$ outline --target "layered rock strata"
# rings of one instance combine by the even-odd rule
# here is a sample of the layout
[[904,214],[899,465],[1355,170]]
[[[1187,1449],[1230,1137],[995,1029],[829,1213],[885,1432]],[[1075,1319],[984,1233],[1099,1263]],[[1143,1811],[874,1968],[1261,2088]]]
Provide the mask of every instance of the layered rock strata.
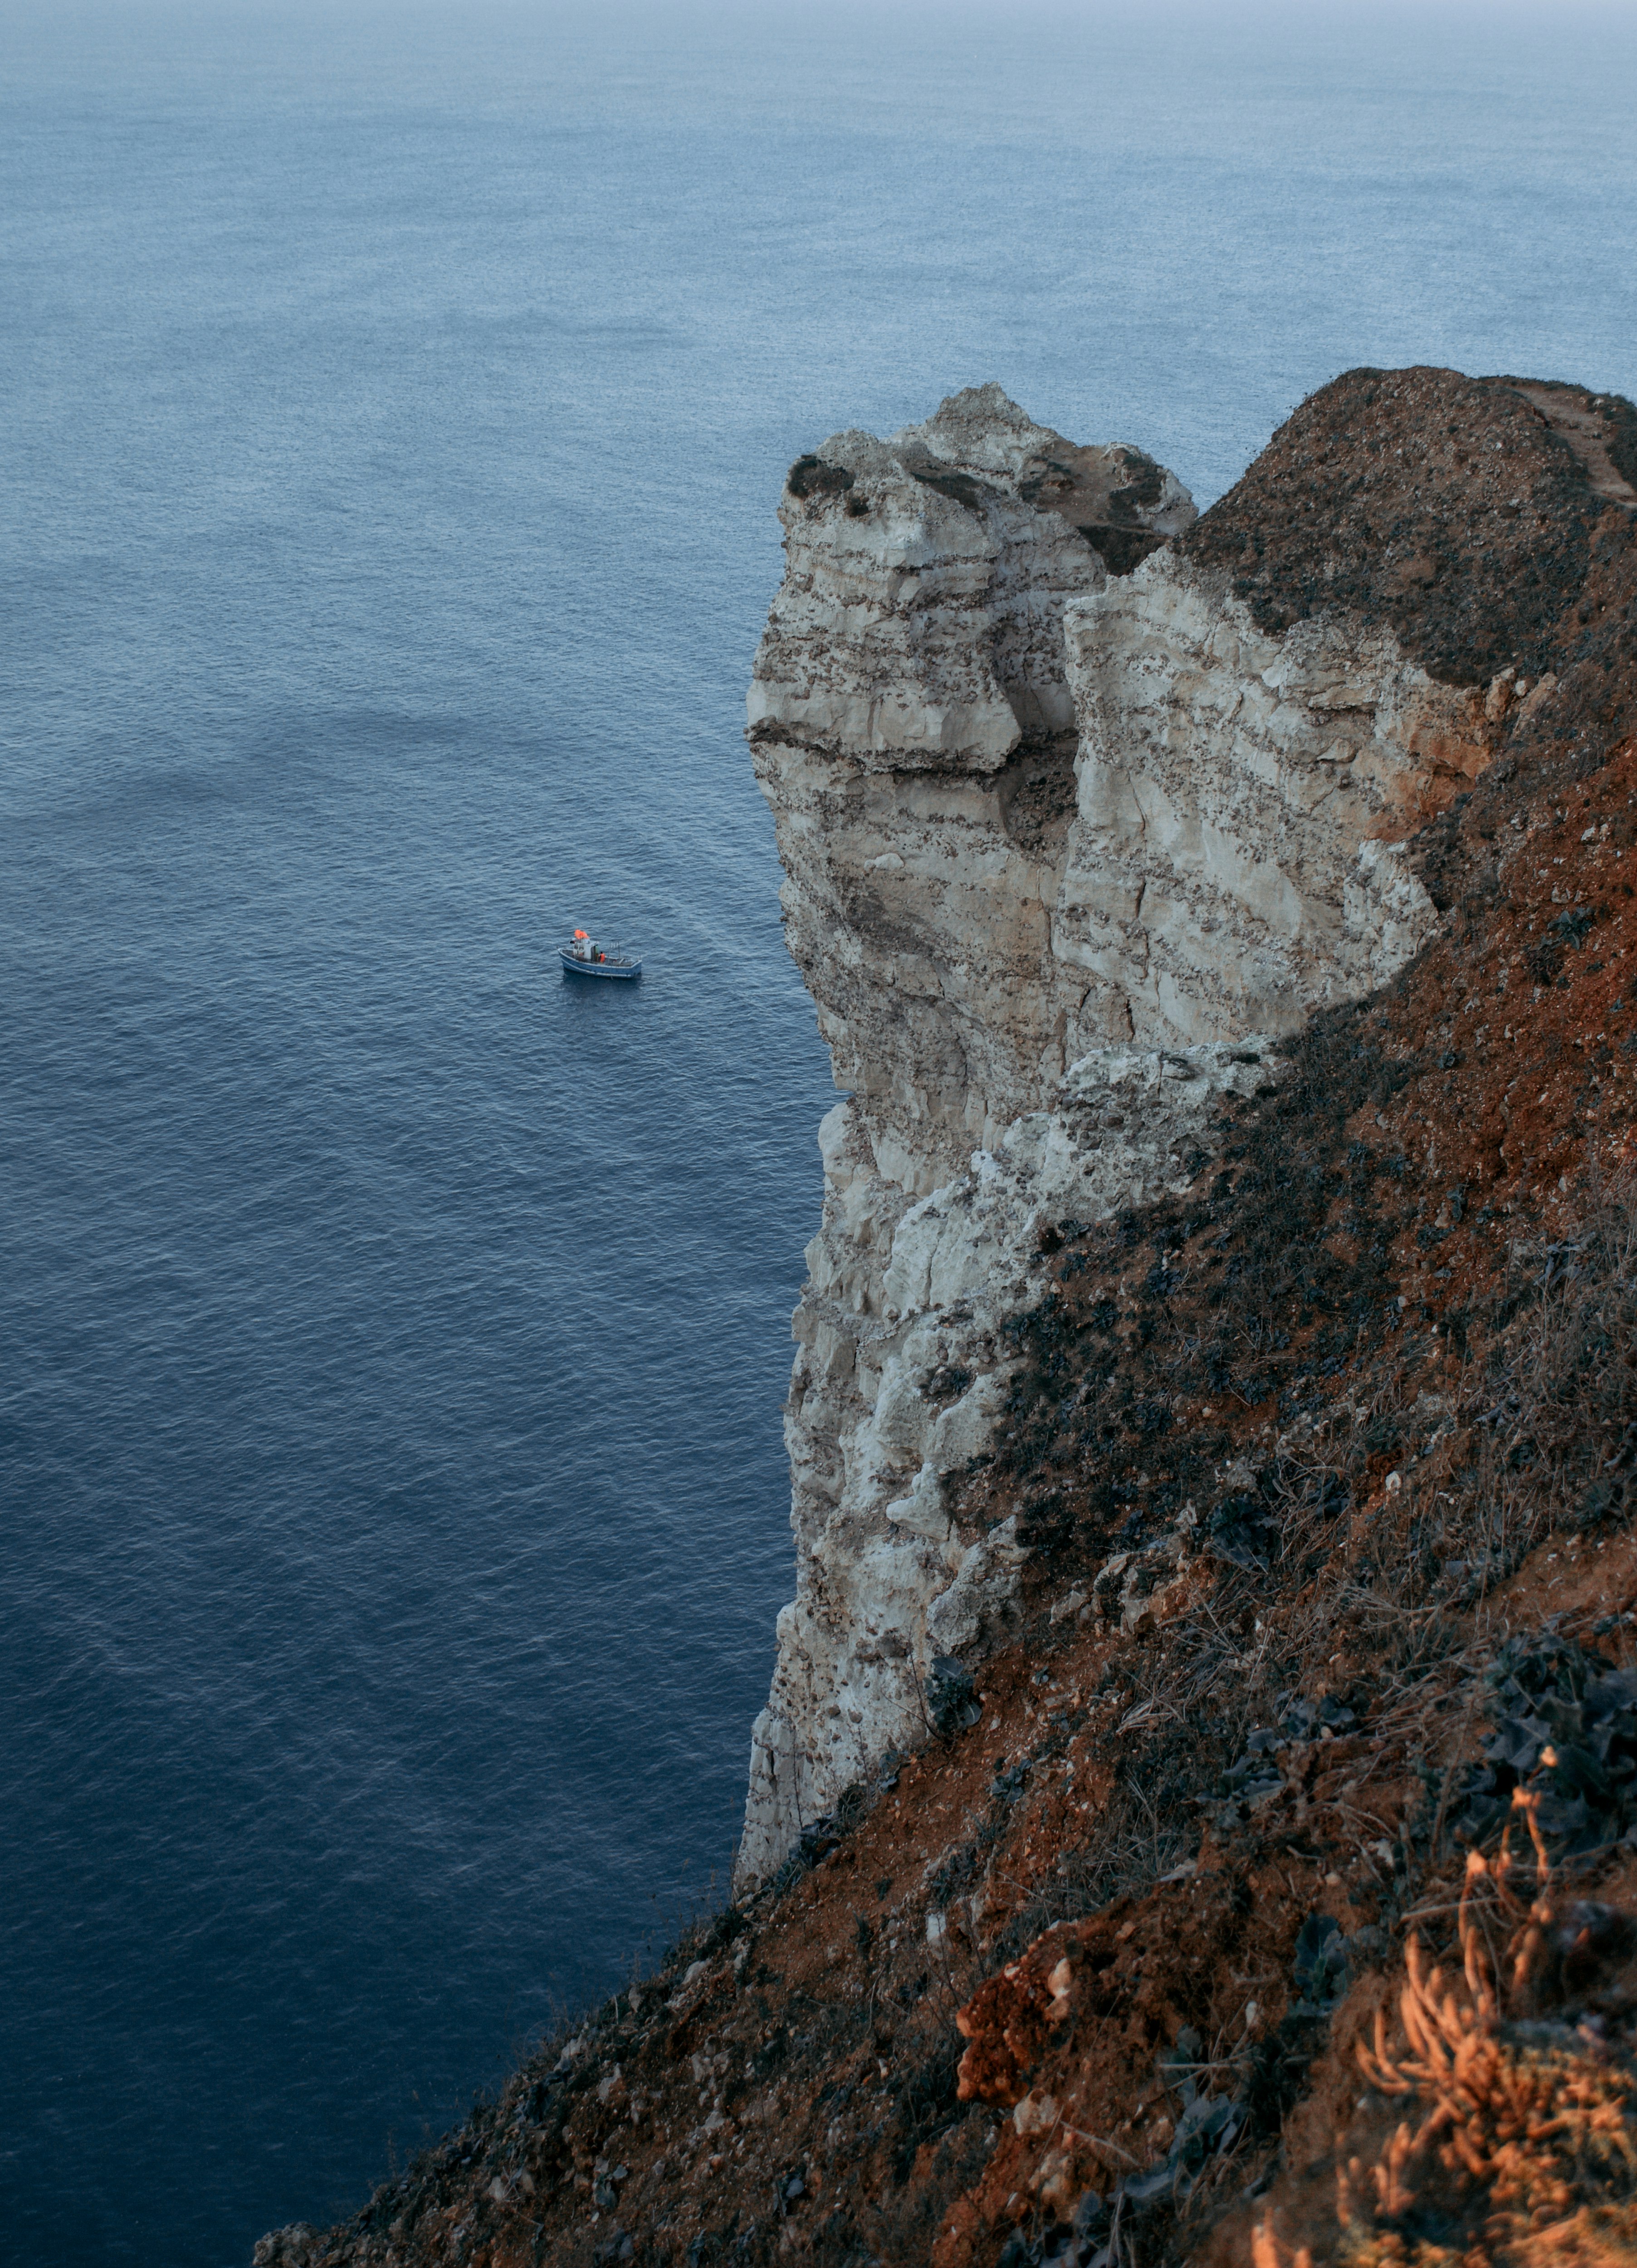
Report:
[[787,1422],[798,1568],[767,1708],[756,1720],[740,1884],[773,1870],[804,1825],[889,1749],[925,1737],[932,1661],[980,1645],[1012,1614],[1023,1554],[1014,1521],[968,1534],[952,1511],[948,1483],[992,1446],[1012,1369],[1005,1321],[1039,1295],[1040,1235],[1062,1215],[1090,1222],[1194,1177],[1225,1094],[1270,1077],[1266,1045],[1322,1005],[1380,983],[1419,949],[1437,917],[1399,846],[1483,769],[1517,679],[1465,688],[1434,680],[1388,623],[1323,608],[1280,629],[1260,626],[1227,569],[1177,543],[1195,513],[1176,478],[1136,449],[1076,448],[989,387],[952,397],[925,423],[889,438],[844,432],[793,467],[780,509],[787,564],[754,666],[748,735],[777,826],[786,930],[846,1097],[822,1123],[825,1203],[800,1308]]

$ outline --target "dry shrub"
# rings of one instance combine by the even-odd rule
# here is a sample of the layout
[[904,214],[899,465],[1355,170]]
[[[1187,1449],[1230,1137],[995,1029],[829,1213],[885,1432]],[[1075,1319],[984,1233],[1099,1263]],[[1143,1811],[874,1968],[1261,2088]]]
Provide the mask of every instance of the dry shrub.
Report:
[[1411,1934],[1398,2006],[1400,2038],[1390,2040],[1384,2010],[1377,2008],[1374,2050],[1360,2045],[1358,2058],[1371,2091],[1335,2155],[1333,2205],[1296,2230],[1278,2194],[1250,2237],[1255,2268],[1541,2268],[1549,2264],[1637,2263],[1637,2066],[1602,2027],[1536,2013],[1560,1972],[1563,1950],[1591,1933],[1585,1909],[1558,1912],[1535,1799],[1520,1789],[1516,1800],[1536,1846],[1535,1896],[1526,1900],[1513,1889],[1509,1833],[1493,1863],[1471,1852],[1456,1922],[1461,1977],[1428,1966],[1419,1936]]
[[[1549,1533],[1596,1531],[1631,1513],[1637,1478],[1637,1182],[1628,1171],[1609,1184],[1594,1171],[1580,1218],[1566,1234],[1514,1250],[1514,1288],[1506,1305],[1519,1308],[1486,1360],[1470,1365],[1460,1391],[1442,1467],[1421,1477],[1415,1495],[1464,1578],[1459,1587],[1468,1601],[1480,1600]],[[1428,1490],[1442,1491],[1449,1508],[1427,1502]]]
[[[1261,1487],[1278,1513],[1285,1570],[1324,1569],[1309,1616],[1353,1631],[1386,1672],[1411,1680],[1464,1643],[1457,1619],[1479,1609],[1539,1543],[1557,1533],[1595,1535],[1637,1513],[1637,1177],[1628,1171],[1610,1183],[1593,1173],[1579,1219],[1555,1239],[1515,1245],[1493,1336],[1436,1374],[1397,1355],[1357,1381],[1353,1395],[1314,1425],[1304,1440],[1287,1435]],[[1353,1510],[1345,1535],[1334,1511],[1339,1504]]]

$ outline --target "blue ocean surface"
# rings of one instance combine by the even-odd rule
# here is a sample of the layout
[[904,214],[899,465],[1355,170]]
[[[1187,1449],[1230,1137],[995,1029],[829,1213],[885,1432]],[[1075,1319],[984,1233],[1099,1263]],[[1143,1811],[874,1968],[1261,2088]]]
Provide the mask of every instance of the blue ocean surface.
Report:
[[[343,2214],[554,2021],[614,1986],[730,1862],[778,1606],[793,1587],[779,1418],[829,1069],[780,935],[773,836],[740,740],[744,681],[780,563],[775,504],[789,460],[838,425],[889,429],[990,378],[1073,438],[1139,442],[1210,501],[1305,392],[1350,364],[1431,361],[1637,389],[1637,40],[1630,11],[745,8],[729,12],[129,4],[0,11],[0,2257],[40,2268],[228,2268],[269,2225]],[[647,973],[630,989],[565,979],[553,946],[575,921],[633,943]]]

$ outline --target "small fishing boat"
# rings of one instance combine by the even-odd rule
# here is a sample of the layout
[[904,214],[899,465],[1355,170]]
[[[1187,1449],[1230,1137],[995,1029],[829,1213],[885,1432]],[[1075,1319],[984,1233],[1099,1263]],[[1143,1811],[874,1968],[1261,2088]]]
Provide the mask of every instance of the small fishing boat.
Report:
[[601,946],[584,930],[575,930],[570,941],[558,949],[564,970],[581,976],[626,981],[640,977],[642,963],[620,946]]

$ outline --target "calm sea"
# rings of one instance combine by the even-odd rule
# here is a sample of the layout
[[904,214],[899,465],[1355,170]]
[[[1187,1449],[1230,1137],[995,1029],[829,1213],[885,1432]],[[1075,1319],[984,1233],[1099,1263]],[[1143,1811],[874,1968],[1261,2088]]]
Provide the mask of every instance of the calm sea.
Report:
[[[1637,388],[1637,39],[1626,11],[1257,17],[758,8],[734,14],[41,5],[0,15],[0,2256],[41,2268],[228,2268],[270,2224],[341,2214],[567,2007],[607,1991],[729,1862],[776,1609],[793,1586],[778,1413],[829,1084],[809,1007],[781,948],[773,840],[740,742],[742,688],[779,560],[774,505],[788,460],[842,423],[888,428],[991,376],[1072,437],[1140,441],[1212,498],[1305,391],[1349,363],[1431,360]],[[640,946],[643,986],[607,993],[560,978],[551,945],[576,920]]]

